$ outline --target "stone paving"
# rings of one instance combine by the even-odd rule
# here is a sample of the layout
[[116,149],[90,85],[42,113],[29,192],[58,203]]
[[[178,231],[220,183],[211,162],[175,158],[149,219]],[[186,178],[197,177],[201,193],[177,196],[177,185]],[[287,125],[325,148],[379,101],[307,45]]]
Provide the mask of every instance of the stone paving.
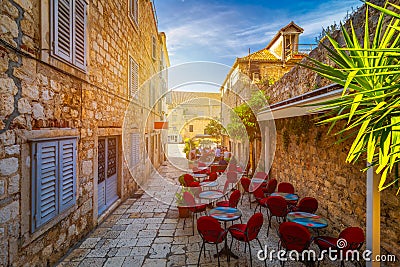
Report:
[[[180,171],[169,165],[159,168],[160,175],[153,175],[148,184],[143,194],[137,198],[128,199],[123,203],[102,223],[67,255],[61,261],[57,266],[169,266],[196,266],[201,245],[201,239],[196,230],[193,236],[192,231],[191,218],[187,219],[184,229],[184,220],[178,218],[178,212],[174,204],[176,177],[180,176]],[[249,252],[244,253],[244,244],[234,241],[232,251],[239,256],[239,260],[233,259],[228,263],[225,256],[221,256],[221,266],[250,266]],[[267,218],[265,215],[264,224],[259,235],[262,246],[267,245],[269,249],[277,249],[278,239],[276,231],[277,224],[274,222],[268,238],[266,234],[267,230]],[[200,261],[200,266],[217,266],[217,259],[212,256],[216,250],[214,245],[206,245],[206,257],[202,255]],[[253,214],[254,204],[250,210],[247,195],[238,207],[243,213],[243,223]],[[252,244],[253,266],[264,266],[264,263],[257,259],[257,252],[260,248],[255,240]],[[279,266],[279,262],[275,259],[267,262],[267,266]],[[305,264],[298,262],[288,262],[285,266],[302,266]],[[328,263],[326,259],[322,266],[327,266]],[[228,234],[228,245],[232,239]]]

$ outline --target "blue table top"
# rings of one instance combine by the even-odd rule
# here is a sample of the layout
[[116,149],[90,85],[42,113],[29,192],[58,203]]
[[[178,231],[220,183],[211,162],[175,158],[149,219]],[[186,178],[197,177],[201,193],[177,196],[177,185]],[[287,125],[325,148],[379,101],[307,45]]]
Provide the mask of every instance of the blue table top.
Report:
[[299,198],[300,197],[296,194],[292,194],[279,192],[275,192],[270,195],[272,196],[280,196],[284,198],[285,200],[290,201],[297,201]]
[[214,199],[212,200],[222,198],[224,195],[221,191],[211,190],[207,191],[204,191],[199,194],[199,198],[206,199]]
[[209,215],[214,218],[221,221],[233,221],[240,218],[242,216],[242,212],[239,209],[230,207],[217,207],[209,211]]
[[216,181],[212,181],[210,182],[202,182],[201,181],[200,186],[209,187],[215,187],[219,185],[220,184]]
[[327,220],[318,215],[310,213],[304,212],[292,212],[287,214],[287,220],[291,222],[294,222],[302,225],[306,227],[315,228],[323,228],[327,226],[328,224]]

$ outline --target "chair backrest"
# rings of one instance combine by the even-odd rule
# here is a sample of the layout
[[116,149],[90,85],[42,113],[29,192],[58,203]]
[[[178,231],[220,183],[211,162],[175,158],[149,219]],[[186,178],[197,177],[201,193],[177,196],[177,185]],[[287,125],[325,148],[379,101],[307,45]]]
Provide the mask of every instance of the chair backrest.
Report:
[[220,243],[223,239],[222,232],[223,234],[224,230],[221,226],[218,220],[210,216],[201,216],[197,221],[197,228],[200,235],[205,241],[215,243]]
[[364,232],[361,228],[357,227],[349,227],[345,229],[339,234],[339,238],[345,239],[347,241],[347,245],[344,249],[343,247],[342,250],[356,250],[360,249],[365,240],[365,237]]
[[278,192],[294,194],[294,187],[291,183],[285,182],[281,182],[280,184],[279,182],[278,188]]
[[193,176],[189,174],[185,174],[184,176],[184,180],[187,187],[188,186],[193,182],[194,182],[194,180]]
[[256,172],[253,177],[256,178],[262,179],[266,180],[268,178],[268,174],[264,172]]
[[240,179],[241,184],[245,192],[249,192],[249,188],[251,181],[249,178],[244,177]]
[[217,180],[218,176],[219,175],[215,172],[211,172],[209,176],[209,181],[213,181]]
[[238,181],[238,177],[237,172],[232,171],[228,171],[227,174],[227,181],[229,181],[231,183],[236,183]]
[[270,180],[269,180],[267,185],[266,188],[265,193],[270,194],[274,192],[275,192],[277,185],[277,181],[276,179],[272,179]]
[[303,197],[305,198],[301,199],[298,205],[298,211],[306,212],[311,213],[315,213],[318,208],[318,202],[315,198],[311,197]]
[[251,216],[247,223],[245,233],[248,240],[249,241],[250,241],[256,238],[259,232],[262,227],[263,223],[263,217],[262,213],[255,213],[255,214]]
[[254,189],[253,194],[257,201],[258,200],[265,198],[265,196],[261,186],[260,186],[255,190]]
[[211,165],[210,168],[210,172],[212,173],[216,172],[215,173],[219,171],[219,166],[217,165]]
[[236,190],[232,192],[229,198],[229,206],[233,208],[236,208],[239,202],[241,194],[239,190]]
[[192,207],[196,205],[196,203],[193,195],[189,192],[183,192],[183,198],[186,206],[192,206]]
[[217,167],[218,172],[224,172],[226,170],[227,166],[228,165],[217,165],[218,169]]
[[284,217],[286,216],[288,210],[287,209],[287,202],[283,197],[279,196],[269,196],[266,202],[267,204],[267,206],[271,214],[271,216]]
[[307,228],[299,224],[292,222],[282,222],[279,227],[279,234],[282,246],[287,250],[295,250],[299,252],[303,251],[309,247],[311,240],[311,234]]

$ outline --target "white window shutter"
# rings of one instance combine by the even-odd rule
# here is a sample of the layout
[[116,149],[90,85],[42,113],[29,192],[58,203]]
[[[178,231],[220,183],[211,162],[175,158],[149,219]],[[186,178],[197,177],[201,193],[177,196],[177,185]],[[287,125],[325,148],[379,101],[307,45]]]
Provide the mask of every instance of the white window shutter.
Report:
[[138,96],[138,87],[139,83],[138,78],[138,73],[139,67],[138,65],[133,58],[129,56],[129,96],[137,98]]
[[61,140],[59,143],[59,167],[59,193],[60,191],[59,198],[60,212],[64,211],[75,204],[76,200],[76,152],[76,139],[69,139],[67,140]]
[[74,13],[73,11],[74,17],[73,19],[74,23],[74,33],[73,44],[74,48],[73,53],[73,64],[82,69],[86,69],[86,31],[87,15],[86,17],[87,9],[87,5],[85,0],[75,0],[74,3]]
[[138,0],[129,0],[130,15],[133,21],[137,24],[138,24]]
[[36,229],[50,220],[58,214],[58,194],[57,190],[58,186],[58,141],[45,142],[37,143],[35,154],[36,154],[36,160],[32,166],[35,179],[35,186],[32,191],[32,197],[35,199],[33,207],[34,214],[33,221],[33,229]]
[[72,6],[73,2],[66,0],[54,0],[54,54],[70,62],[72,61],[73,47],[72,40],[73,40],[72,17]]
[[140,135],[137,133],[132,133],[131,136],[131,165],[132,167],[138,164],[140,159]]

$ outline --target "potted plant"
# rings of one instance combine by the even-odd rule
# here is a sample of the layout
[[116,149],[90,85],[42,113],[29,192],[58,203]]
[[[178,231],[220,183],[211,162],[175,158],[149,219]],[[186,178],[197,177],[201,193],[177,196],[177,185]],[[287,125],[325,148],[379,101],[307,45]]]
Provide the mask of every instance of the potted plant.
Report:
[[175,196],[176,202],[178,209],[180,219],[181,218],[187,218],[190,216],[189,209],[185,204],[185,199],[184,201],[183,194],[184,192],[188,192],[192,194],[190,188],[186,187],[182,187],[181,191],[176,193]]

